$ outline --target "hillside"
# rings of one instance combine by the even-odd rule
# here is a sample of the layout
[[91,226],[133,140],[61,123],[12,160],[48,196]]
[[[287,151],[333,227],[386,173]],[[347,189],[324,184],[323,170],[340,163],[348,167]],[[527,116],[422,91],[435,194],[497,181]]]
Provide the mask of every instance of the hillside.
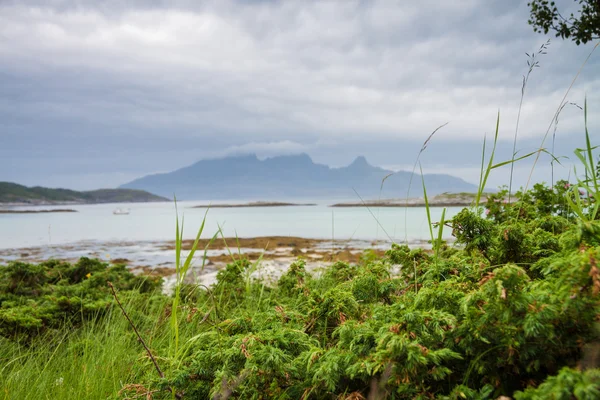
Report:
[[66,189],[55,189],[36,186],[37,187],[28,187],[14,183],[8,182],[0,182],[0,203],[54,204],[67,203],[108,203],[168,201],[168,199],[158,196],[142,190],[122,189],[102,189],[90,191],[77,191]]
[[[178,199],[186,200],[203,199],[266,199],[325,198],[356,199],[355,189],[363,198],[394,197],[406,197],[411,173],[406,171],[400,171],[387,178],[382,192],[380,193],[382,179],[393,172],[370,165],[364,157],[358,157],[350,165],[340,168],[334,168],[313,162],[307,154],[300,155],[282,156],[260,160],[254,155],[235,156],[217,159],[201,160],[192,165],[167,173],[149,175],[125,184],[121,188],[146,190],[164,196],[171,196],[175,193]],[[424,174],[428,192],[432,195],[447,192],[476,192],[476,186],[454,176],[442,174]],[[422,193],[420,175],[415,173],[410,195],[418,198]]]

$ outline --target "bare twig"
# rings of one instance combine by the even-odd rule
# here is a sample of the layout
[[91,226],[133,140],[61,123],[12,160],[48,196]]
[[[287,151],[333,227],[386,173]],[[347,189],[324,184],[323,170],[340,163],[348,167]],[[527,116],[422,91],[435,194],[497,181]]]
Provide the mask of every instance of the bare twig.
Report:
[[383,231],[388,238],[391,243],[395,243],[395,242],[387,232],[383,226],[381,224],[379,220],[373,213],[364,200],[356,190],[354,187],[353,190],[357,196],[358,196],[362,203],[364,207],[366,207],[369,212],[371,215],[376,221],[378,225]]
[[[138,338],[138,339],[145,349],[147,353],[154,365],[160,377],[164,379],[164,374],[160,368],[155,358],[139,333],[136,327],[126,312],[119,299],[113,285],[110,281],[107,281],[108,286],[111,288],[112,294],[121,310],[123,314],[126,318],[133,329]],[[183,397],[180,393],[175,393],[175,397],[179,399]],[[174,392],[173,388],[169,388],[170,391]]]
[[152,353],[139,333],[136,327],[126,312],[124,308],[119,300],[114,287],[110,281],[107,281],[108,286],[110,287],[113,295],[123,314],[126,318],[136,334],[138,339],[145,349],[148,355],[152,361],[160,377],[164,379],[164,375]]

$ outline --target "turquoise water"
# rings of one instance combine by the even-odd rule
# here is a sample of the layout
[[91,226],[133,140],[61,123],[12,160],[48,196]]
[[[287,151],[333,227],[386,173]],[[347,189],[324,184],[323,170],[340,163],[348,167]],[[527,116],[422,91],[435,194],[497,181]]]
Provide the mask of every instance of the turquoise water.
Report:
[[[418,242],[430,238],[425,208],[372,208],[370,213],[367,208],[332,208],[324,201],[316,206],[244,208],[213,208],[208,211],[203,237],[211,237],[221,227],[225,236],[251,237],[264,236],[296,236],[309,238],[383,240]],[[5,249],[75,243],[82,241],[138,241],[173,240],[175,236],[175,208],[172,202],[159,203],[21,207],[25,209],[70,208],[79,211],[75,213],[0,214],[0,249]],[[204,217],[205,209],[190,208],[204,202],[179,202],[179,215],[185,217],[184,238],[193,238]],[[437,221],[441,218],[442,208],[431,208],[432,221]],[[130,215],[112,215],[115,208],[130,209]],[[446,218],[454,216],[462,208],[448,208]],[[444,237],[450,237],[450,228],[445,228]]]

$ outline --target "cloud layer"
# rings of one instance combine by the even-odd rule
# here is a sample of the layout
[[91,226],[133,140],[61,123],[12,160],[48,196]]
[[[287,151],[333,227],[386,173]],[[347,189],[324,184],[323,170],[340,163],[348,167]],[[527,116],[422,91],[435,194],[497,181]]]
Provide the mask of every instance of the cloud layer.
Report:
[[[0,179],[76,187],[113,186],[138,175],[175,168],[202,158],[249,151],[264,156],[305,151],[321,162],[339,166],[361,153],[377,165],[408,164],[404,158],[416,155],[422,141],[440,124],[451,122],[437,135],[459,153],[441,161],[444,151],[432,151],[433,168],[462,168],[480,158],[472,150],[484,135],[493,133],[497,111],[501,110],[501,138],[510,149],[519,107],[522,75],[527,73],[527,53],[534,54],[546,38],[534,34],[527,24],[527,1],[464,0],[452,2],[425,0],[407,5],[385,1],[219,1],[180,1],[171,2],[65,1],[0,2],[0,119]],[[538,142],[551,126],[553,115],[591,48],[555,40],[545,54],[535,55],[541,65],[529,77],[520,122],[520,137],[527,146]],[[582,104],[586,94],[591,111],[600,108],[600,62],[597,54],[590,59],[567,99]],[[582,132],[582,111],[568,106],[560,116],[559,133],[566,137]],[[590,118],[590,129],[599,130],[598,119]]]

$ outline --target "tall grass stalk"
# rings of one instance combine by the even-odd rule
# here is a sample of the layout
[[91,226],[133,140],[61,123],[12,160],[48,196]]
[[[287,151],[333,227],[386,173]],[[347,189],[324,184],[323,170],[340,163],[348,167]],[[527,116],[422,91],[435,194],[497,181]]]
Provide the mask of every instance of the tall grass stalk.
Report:
[[493,168],[493,162],[497,145],[499,130],[500,113],[498,110],[497,117],[494,138],[493,145],[490,157],[486,167],[485,168],[486,144],[486,138],[484,135],[481,166],[479,183],[475,201],[475,205],[476,209],[479,209],[479,205],[490,173]]
[[355,193],[359,198],[363,205],[368,211],[371,215],[376,221],[378,225],[382,230],[384,232],[388,239],[391,243],[395,243],[394,239],[391,237],[382,225],[378,218],[376,217],[372,211],[368,206],[364,200],[357,191],[353,187],[353,189]]
[[585,66],[595,51],[600,45],[600,41],[598,41],[592,49],[582,64],[574,77],[560,102],[558,107],[548,127],[538,150],[533,164],[529,174],[527,182],[523,191],[527,191],[531,182],[532,176],[540,156],[544,147],[545,142],[554,122],[559,114],[562,106],[565,102],[567,97],[575,83],[579,77]]
[[223,241],[225,248],[227,251],[232,260],[232,261],[236,261],[236,260],[229,246],[223,233],[223,229],[221,225],[219,223],[218,226],[218,232],[220,235]]
[[[177,356],[179,343],[179,333],[178,310],[181,294],[181,286],[192,263],[194,255],[197,249],[198,244],[205,225],[206,219],[209,209],[207,208],[193,244],[184,262],[181,264],[181,255],[183,240],[184,217],[182,216],[180,230],[179,218],[176,199],[175,197],[176,221],[176,281],[175,290],[170,320],[170,326],[173,340],[173,344],[171,353],[173,357]],[[203,259],[203,265],[206,258],[206,250]]]
[[478,212],[482,211],[479,206],[490,174],[492,170],[496,169],[509,164],[512,166],[519,161],[527,158],[539,152],[548,152],[544,149],[540,149],[526,154],[517,158],[513,157],[509,160],[494,164],[494,160],[497,144],[499,132],[500,113],[498,111],[492,150],[487,165],[485,161],[486,153],[486,137],[484,136],[479,183],[474,205]]
[[[386,180],[390,177],[394,175],[394,172],[392,172],[383,177],[381,182],[380,185],[380,189],[378,199],[378,203],[381,203],[383,190],[384,184]],[[379,227],[378,223],[377,225],[376,223],[376,233],[375,238],[377,241],[379,232],[378,233]],[[381,207],[377,207],[377,218],[379,218]]]
[[[586,99],[584,105],[584,116],[585,148],[578,148],[573,151],[582,164],[584,169],[584,179],[580,178],[576,173],[577,184],[570,187],[566,197],[570,206],[582,221],[587,222],[593,221],[597,219],[600,202],[600,193],[599,180],[594,157],[593,152],[599,146],[592,146],[589,133],[587,114],[588,108]],[[584,200],[581,196],[585,196]]]
[[422,169],[420,163],[419,163],[423,192],[426,212],[428,223],[429,232],[432,245],[433,246],[435,245],[434,240],[433,229],[429,204],[428,200],[426,187]]
[[427,138],[424,142],[418,154],[412,170],[411,175],[409,179],[408,189],[407,190],[405,212],[405,243],[408,243],[408,232],[407,219],[408,201],[410,194],[410,190],[412,185],[412,181],[416,170],[416,168],[419,163],[420,157],[427,147],[429,143],[435,134],[441,129],[446,126],[450,122],[446,122],[435,129]]
[[443,232],[445,221],[446,208],[443,208],[440,220],[438,224],[437,242],[435,243],[433,248],[434,248],[436,259],[436,261],[439,257],[439,252],[441,248],[442,244],[443,236]]
[[528,59],[527,64],[529,68],[527,74],[523,76],[521,91],[521,96],[518,111],[516,124],[513,144],[511,169],[509,182],[508,203],[510,204],[511,200],[513,179],[514,163],[516,152],[516,147],[520,120],[523,102],[528,81],[531,74],[535,68],[539,68],[539,62],[536,58],[536,55],[543,55],[547,54],[546,51],[550,43],[550,38],[547,42],[540,47],[537,53],[532,53],[530,56],[527,52]]
[[551,162],[551,188],[553,188],[555,179],[554,176],[554,165],[556,161],[560,165],[562,165],[558,159],[563,157],[555,157],[555,143],[557,128],[558,128],[559,118],[560,115],[567,105],[570,105],[576,107],[582,111],[583,111],[583,108],[577,104],[573,102],[564,102],[557,113],[554,122],[554,126],[552,138],[551,154],[553,158]]
[[430,207],[428,199],[427,191],[422,169],[419,162],[419,165],[421,176],[425,206],[427,218],[432,247],[434,251],[436,263],[437,263],[443,236],[443,229],[445,221],[446,208],[443,208],[440,220],[437,227],[437,240],[434,236],[433,228],[434,224],[432,221],[431,216]]
[[335,251],[334,247],[335,245],[335,229],[334,214],[334,210],[332,209],[331,219],[332,229],[332,233],[331,252],[331,256],[332,262],[334,257]]

